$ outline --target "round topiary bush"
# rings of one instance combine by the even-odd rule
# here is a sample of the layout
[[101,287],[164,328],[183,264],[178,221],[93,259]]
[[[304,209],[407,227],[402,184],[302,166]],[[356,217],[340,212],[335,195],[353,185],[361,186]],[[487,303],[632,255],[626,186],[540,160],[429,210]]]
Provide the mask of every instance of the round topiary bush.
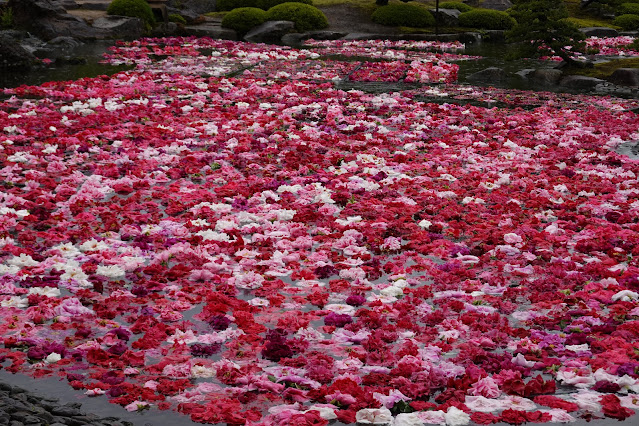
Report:
[[623,3],[616,11],[617,15],[621,15],[630,14],[639,15],[639,3]]
[[432,14],[427,10],[418,6],[407,4],[397,4],[393,3],[376,9],[372,16],[373,21],[382,25],[391,26],[401,26],[417,28],[429,27],[435,25],[435,20]]
[[151,29],[155,24],[155,18],[149,4],[144,0],[113,0],[109,5],[107,9],[107,14],[114,15],[132,17],[140,18],[144,23],[147,30]]
[[477,9],[461,13],[459,17],[459,24],[461,27],[494,30],[507,30],[513,27],[516,22],[508,13],[496,10],[482,9]]
[[235,30],[240,36],[244,35],[253,28],[259,26],[267,20],[267,12],[259,8],[247,7],[238,8],[231,11],[224,16],[221,23],[222,27]]
[[267,12],[267,19],[277,21],[281,20],[294,22],[296,31],[301,32],[322,29],[328,27],[328,21],[324,13],[315,7],[307,4],[294,2],[285,2],[270,8]]
[[473,10],[473,7],[470,6],[464,3],[458,2],[444,2],[440,4],[440,8],[443,9],[455,9],[460,11],[461,12],[465,12]]
[[639,29],[639,15],[633,14],[625,14],[615,18],[613,21],[613,24],[620,27],[624,30],[631,31]]
[[[218,0],[216,4],[217,11],[228,11],[233,10],[239,8],[248,7],[259,8],[265,10],[267,10],[277,5],[287,2],[292,2],[289,0]],[[312,0],[295,0],[294,2],[312,5]]]
[[[288,2],[292,2],[289,0],[262,0],[263,4],[263,5],[262,9],[267,10],[277,5]],[[294,3],[301,3],[310,5],[314,4],[312,0],[295,0]]]
[[233,10],[239,8],[247,8],[245,7],[258,8],[263,9],[263,0],[217,0],[216,5],[216,10],[221,11],[228,11]]

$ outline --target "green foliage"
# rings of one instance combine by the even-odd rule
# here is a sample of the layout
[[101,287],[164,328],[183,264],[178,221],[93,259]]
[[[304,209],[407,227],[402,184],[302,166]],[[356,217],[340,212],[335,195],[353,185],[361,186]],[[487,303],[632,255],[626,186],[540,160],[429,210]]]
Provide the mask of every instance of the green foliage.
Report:
[[613,21],[613,24],[618,26],[625,30],[629,31],[638,30],[639,28],[639,15],[635,14],[625,14],[615,18]]
[[403,4],[393,3],[377,8],[371,17],[373,21],[382,25],[391,26],[402,26],[416,28],[430,27],[435,25],[435,20],[432,14],[427,10],[418,6],[410,4]]
[[[263,4],[261,9],[267,10],[282,3],[291,2],[290,0],[262,0]],[[313,5],[313,1],[311,0],[294,0],[293,2],[297,3],[301,3],[309,5]]]
[[267,12],[268,20],[278,20],[293,21],[295,24],[295,30],[299,32],[304,32],[314,30],[323,29],[328,27],[328,20],[322,11],[308,4],[292,2],[286,2],[270,8]]
[[473,7],[470,6],[464,3],[451,1],[450,2],[446,2],[440,3],[439,7],[442,9],[455,9],[460,11],[461,12],[467,12],[473,10]]
[[244,8],[248,7],[253,8],[262,8],[262,0],[217,0],[216,5],[216,9],[220,11],[228,11],[239,8]]
[[6,7],[0,11],[0,29],[8,29],[12,28],[14,24],[13,9],[9,7]]
[[149,4],[144,0],[113,0],[107,8],[107,14],[112,15],[124,16],[140,18],[143,22],[148,30],[155,25],[155,18]]
[[[229,11],[234,9],[247,7],[258,8],[265,10],[267,10],[275,6],[287,2],[291,2],[288,0],[218,0],[216,4],[217,10],[222,11]],[[295,0],[295,2],[312,5],[312,0]]]
[[639,3],[623,3],[616,11],[617,15],[621,15],[630,14],[639,15]]
[[459,24],[461,27],[494,30],[506,30],[512,28],[515,24],[515,22],[508,13],[496,10],[482,9],[476,9],[470,11],[461,13],[459,16]]
[[528,57],[533,58],[543,56],[550,56],[557,55],[569,63],[576,63],[572,58],[572,52],[585,52],[584,35],[574,24],[566,20],[568,13],[564,3],[553,0],[515,0],[509,14],[518,22],[506,35],[509,42],[519,42],[519,49],[510,57]]
[[242,36],[244,35],[253,28],[259,26],[267,20],[267,12],[259,8],[247,7],[235,9],[226,14],[223,19],[221,25],[225,28],[229,28],[235,30],[238,34]]
[[612,21],[607,21],[595,18],[585,19],[570,17],[562,20],[569,23],[579,28],[596,27],[610,27],[616,29],[620,29],[611,24]]
[[186,19],[182,16],[179,14],[169,14],[168,16],[168,20],[171,22],[177,23],[179,24],[186,25],[187,23]]

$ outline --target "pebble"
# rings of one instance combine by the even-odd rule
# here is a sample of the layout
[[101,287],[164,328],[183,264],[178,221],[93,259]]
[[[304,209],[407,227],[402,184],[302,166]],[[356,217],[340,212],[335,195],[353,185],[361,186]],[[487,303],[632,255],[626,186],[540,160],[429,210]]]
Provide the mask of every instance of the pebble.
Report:
[[0,382],[0,425],[19,426],[134,426],[129,422],[111,417],[103,418],[83,412],[79,403],[59,404],[57,399],[45,397],[31,393],[19,387]]

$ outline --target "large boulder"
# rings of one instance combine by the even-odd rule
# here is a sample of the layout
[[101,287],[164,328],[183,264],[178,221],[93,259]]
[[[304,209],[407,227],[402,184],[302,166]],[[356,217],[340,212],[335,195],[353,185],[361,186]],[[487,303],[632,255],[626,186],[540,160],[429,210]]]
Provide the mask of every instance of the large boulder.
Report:
[[0,32],[0,69],[25,70],[31,68],[36,59],[34,55],[20,44],[20,40],[16,38],[14,32],[10,31],[6,31]]
[[559,84],[564,87],[572,89],[592,89],[600,84],[604,83],[604,80],[592,77],[574,75],[572,76],[568,76],[562,79]]
[[144,32],[144,24],[141,19],[137,18],[120,16],[106,16],[94,20],[92,26],[98,29],[103,30],[109,33],[112,38],[138,38],[142,36]]
[[608,81],[616,85],[627,86],[639,86],[639,68],[620,68],[615,70],[612,74],[608,79]]
[[474,73],[467,76],[467,80],[471,82],[479,82],[484,83],[501,82],[507,80],[507,75],[505,71],[501,68],[495,67],[490,67],[483,70]]
[[459,22],[459,15],[462,13],[456,9],[439,9],[439,12],[435,9],[430,9],[430,11],[434,17],[438,20],[438,23],[444,26],[450,27],[454,27],[458,26]]
[[83,20],[67,13],[65,9],[60,5],[49,0],[9,0],[7,6],[12,9],[14,21],[14,25],[19,28],[26,30],[35,35],[46,40],[53,39],[60,36],[69,36],[81,39],[90,39],[103,38],[108,35],[104,31],[90,26]]
[[580,28],[580,31],[587,37],[616,37],[619,35],[618,31],[612,28],[604,27],[587,27],[585,28]]
[[191,12],[195,14],[200,15],[210,12],[216,11],[216,0],[171,0],[168,2],[168,6],[173,7],[180,10],[180,15],[184,12]]
[[512,7],[512,2],[509,0],[484,0],[484,1],[481,5],[482,8],[495,10],[504,11]]
[[543,68],[534,71],[530,76],[532,80],[538,83],[545,85],[553,85],[558,83],[562,76],[562,71],[557,69]]
[[294,30],[295,23],[291,21],[268,21],[252,29],[244,36],[244,40],[248,42],[257,43],[266,42],[264,43],[280,41],[284,35]]

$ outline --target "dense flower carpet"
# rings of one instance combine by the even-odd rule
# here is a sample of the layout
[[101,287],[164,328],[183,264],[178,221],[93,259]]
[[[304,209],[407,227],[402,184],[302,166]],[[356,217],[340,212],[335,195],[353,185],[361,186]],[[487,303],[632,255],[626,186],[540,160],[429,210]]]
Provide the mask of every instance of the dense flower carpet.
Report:
[[[197,39],[147,39],[117,46],[107,60],[136,68],[110,76],[5,89],[0,107],[0,359],[3,369],[36,377],[57,376],[77,390],[135,410],[176,410],[201,423],[263,425],[324,425],[330,422],[395,425],[571,422],[576,419],[629,418],[639,404],[639,162],[615,153],[616,146],[639,139],[636,100],[510,91],[441,84],[455,82],[462,45],[429,43],[313,42],[301,49]],[[388,94],[338,89],[335,80],[435,83]],[[498,107],[472,106],[470,100],[500,103]],[[433,103],[423,99],[446,97],[459,103]]]

